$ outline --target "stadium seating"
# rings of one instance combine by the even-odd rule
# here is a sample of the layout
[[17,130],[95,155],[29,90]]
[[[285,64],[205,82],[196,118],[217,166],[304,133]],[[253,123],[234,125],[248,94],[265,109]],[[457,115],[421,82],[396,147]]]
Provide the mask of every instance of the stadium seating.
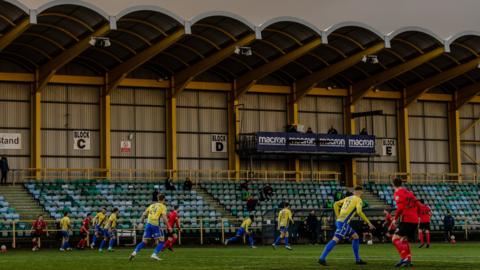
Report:
[[[442,230],[443,222],[443,218],[449,209],[456,220],[457,229],[461,229],[461,226],[465,224],[467,218],[469,224],[480,224],[480,189],[478,185],[470,184],[441,184],[409,184],[405,187],[413,191],[418,199],[424,199],[425,203],[432,209],[432,230]],[[388,204],[395,207],[395,203],[393,199],[393,189],[390,185],[382,184],[369,183],[365,185],[367,189],[371,191]],[[474,229],[478,227],[474,225],[470,228]]]
[[[247,211],[245,196],[248,196],[240,187],[240,183],[224,182],[215,182],[204,182],[200,185],[208,192],[227,210],[234,216],[240,218],[253,214],[255,217],[256,223],[261,222],[263,218],[272,218],[274,213],[280,206],[282,202],[289,201],[292,211],[301,210],[317,210],[320,208],[331,208],[334,200],[334,193],[339,190],[344,194],[346,191],[336,181],[316,182],[309,182],[311,181],[298,182],[272,181],[268,182],[273,189],[274,194],[269,200],[259,201],[255,211],[252,214]],[[250,181],[248,185],[248,193],[256,199],[259,199],[260,190],[265,186],[266,181]],[[300,217],[298,214],[294,217]]]
[[20,217],[18,213],[15,213],[15,209],[11,208],[8,202],[6,201],[5,200],[3,196],[0,196],[0,220],[3,221],[8,222],[15,221],[19,220]]
[[68,211],[71,217],[75,222],[74,228],[80,226],[81,219],[89,212],[95,213],[105,206],[110,211],[115,207],[120,208],[120,217],[119,228],[131,228],[133,223],[137,223],[142,213],[151,202],[152,193],[155,188],[159,188],[161,192],[166,194],[166,199],[169,205],[179,205],[180,215],[185,227],[198,228],[199,226],[198,218],[202,218],[206,227],[217,228],[221,226],[220,221],[217,221],[221,215],[205,202],[203,198],[194,191],[183,191],[179,185],[176,191],[165,191],[164,185],[147,182],[132,181],[128,182],[112,182],[83,180],[69,181],[57,180],[50,182],[36,182],[32,181],[25,184],[26,188],[32,195],[44,208],[52,217],[58,220],[63,216],[63,211]]

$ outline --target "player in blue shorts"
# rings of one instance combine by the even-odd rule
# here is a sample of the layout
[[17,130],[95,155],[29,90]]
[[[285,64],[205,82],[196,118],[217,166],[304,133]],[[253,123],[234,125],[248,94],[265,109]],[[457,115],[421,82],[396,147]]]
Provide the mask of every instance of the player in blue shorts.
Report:
[[363,189],[360,185],[354,188],[354,195],[348,197],[336,202],[334,205],[334,211],[337,218],[336,223],[336,230],[333,239],[326,245],[322,254],[318,262],[322,265],[327,266],[326,259],[328,255],[338,242],[346,238],[352,239],[352,246],[355,257],[356,264],[363,265],[367,263],[359,257],[359,247],[360,243],[358,234],[351,228],[349,224],[352,218],[357,214],[368,224],[369,228],[373,230],[375,228],[362,211],[362,201],[361,196],[363,193]]
[[240,227],[237,231],[235,236],[230,238],[226,240],[224,244],[228,246],[228,243],[236,241],[241,237],[245,235],[248,237],[248,241],[249,245],[251,248],[255,248],[252,233],[249,229],[254,220],[254,217],[255,216],[251,215],[243,221]]
[[103,229],[104,239],[101,243],[99,247],[99,252],[102,252],[104,247],[108,241],[109,244],[108,249],[109,252],[113,251],[113,247],[115,243],[116,239],[116,232],[119,209],[114,207],[113,211],[108,218],[108,219]]
[[142,242],[137,245],[134,251],[130,254],[129,260],[132,260],[143,247],[147,244],[149,239],[154,239],[157,245],[151,257],[152,259],[157,260],[161,260],[157,254],[162,250],[164,243],[164,238],[163,233],[160,228],[160,219],[163,219],[164,224],[168,224],[167,215],[167,208],[165,205],[165,195],[161,194],[158,197],[158,202],[150,205],[143,213],[141,219],[141,223],[142,225],[147,217],[147,223],[144,228],[144,233]]
[[290,223],[294,223],[292,216],[293,216],[291,211],[289,208],[289,204],[290,203],[286,202],[283,205],[283,209],[279,211],[277,222],[278,226],[277,228],[280,232],[280,234],[272,245],[275,250],[277,246],[280,242],[283,238],[285,242],[285,248],[288,250],[292,250],[291,246],[290,246],[288,241],[289,239],[288,227]]
[[100,212],[98,212],[92,220],[92,224],[94,225],[94,235],[92,239],[90,247],[92,248],[90,249],[94,249],[96,244],[97,239],[101,239],[103,236],[103,228],[107,220],[106,217],[106,213],[107,211],[105,207],[103,207]]

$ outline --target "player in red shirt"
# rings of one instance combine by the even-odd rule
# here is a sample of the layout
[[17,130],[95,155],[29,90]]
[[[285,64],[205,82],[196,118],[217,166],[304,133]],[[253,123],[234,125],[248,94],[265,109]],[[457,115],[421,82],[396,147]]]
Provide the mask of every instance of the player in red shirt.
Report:
[[395,231],[395,226],[393,223],[393,218],[390,212],[392,210],[389,208],[384,209],[384,211],[385,215],[383,224],[384,232],[386,237],[385,242],[391,239]]
[[180,220],[178,213],[178,209],[179,209],[178,205],[174,206],[174,210],[173,210],[168,214],[167,235],[167,240],[164,245],[163,249],[167,248],[172,251],[173,251],[173,245],[176,241],[178,238],[177,231],[181,233]]
[[402,186],[403,182],[401,178],[395,178],[393,181],[393,185],[395,190],[394,197],[397,207],[392,224],[399,223],[399,224],[392,238],[392,242],[401,257],[401,261],[395,265],[398,267],[403,266],[412,266],[410,246],[408,240],[414,240],[418,224],[418,212],[419,202],[413,193]]
[[88,213],[86,217],[82,222],[82,225],[80,229],[80,239],[81,239],[77,245],[77,248],[80,249],[85,249],[85,248],[87,245],[87,240],[90,233],[90,224],[92,219],[91,214],[92,213]]
[[420,221],[419,225],[418,234],[421,245],[418,247],[421,248],[424,246],[424,232],[426,236],[426,248],[429,248],[430,244],[430,224],[431,220],[432,212],[429,206],[425,204],[424,205],[424,200],[420,200],[420,206],[418,209],[418,213]]
[[32,251],[36,251],[39,250],[40,246],[40,240],[41,236],[45,234],[48,236],[47,227],[47,225],[43,218],[43,215],[40,214],[34,222],[33,222],[31,230],[32,238]]

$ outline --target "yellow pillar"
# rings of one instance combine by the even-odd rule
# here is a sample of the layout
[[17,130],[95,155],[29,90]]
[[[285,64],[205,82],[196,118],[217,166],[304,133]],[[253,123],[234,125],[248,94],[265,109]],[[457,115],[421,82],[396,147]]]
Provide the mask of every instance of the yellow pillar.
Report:
[[236,150],[236,142],[238,141],[240,133],[240,119],[239,104],[238,100],[231,97],[228,103],[228,119],[227,117],[228,125],[228,170],[234,171],[234,178],[238,179],[240,175],[240,158]]
[[460,124],[460,120],[459,111],[455,107],[455,103],[450,103],[449,114],[449,136],[450,168],[450,172],[453,173],[458,174],[458,181],[461,181],[462,166],[461,159],[461,153]]
[[397,112],[397,128],[398,148],[397,146],[398,155],[399,171],[406,174],[406,180],[411,181],[410,149],[409,138],[409,121],[408,108],[400,106]]
[[101,117],[100,121],[101,125],[100,129],[101,131],[101,141],[100,145],[101,151],[100,155],[101,157],[101,168],[106,170],[105,176],[108,178],[111,176],[111,110],[110,95],[104,95],[101,97],[100,112],[100,117]]
[[168,97],[166,103],[166,146],[167,154],[166,152],[167,164],[167,169],[172,171],[172,176],[175,180],[177,177],[177,127],[176,125],[177,121],[177,111],[176,98],[172,97]]
[[31,101],[31,168],[36,169],[34,175],[36,179],[40,178],[41,174],[40,170],[42,166],[41,159],[41,92],[36,92],[32,94]]
[[[297,102],[290,102],[288,103],[287,112],[287,116],[288,124],[291,125],[297,125],[299,124],[298,113],[298,104]],[[296,159],[290,161],[289,167],[289,171],[290,170],[295,172],[295,180],[300,182],[301,178],[300,161],[298,158],[294,158]],[[293,97],[292,100],[293,101]]]
[[[355,107],[351,103],[348,98],[346,104],[344,107],[344,124],[345,134],[354,135],[356,130],[355,125],[355,121],[352,117],[352,113],[355,111]],[[357,174],[356,161],[352,158],[344,161],[345,168],[345,172],[346,184],[349,187],[353,187],[357,185],[357,177],[356,172]]]

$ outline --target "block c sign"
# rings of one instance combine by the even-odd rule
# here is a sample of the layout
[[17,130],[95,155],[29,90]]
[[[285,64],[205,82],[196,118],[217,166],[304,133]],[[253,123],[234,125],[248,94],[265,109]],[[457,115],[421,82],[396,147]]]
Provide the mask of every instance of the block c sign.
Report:
[[73,148],[75,150],[87,151],[90,150],[90,140],[91,136],[90,131],[73,131],[73,139],[74,143]]

